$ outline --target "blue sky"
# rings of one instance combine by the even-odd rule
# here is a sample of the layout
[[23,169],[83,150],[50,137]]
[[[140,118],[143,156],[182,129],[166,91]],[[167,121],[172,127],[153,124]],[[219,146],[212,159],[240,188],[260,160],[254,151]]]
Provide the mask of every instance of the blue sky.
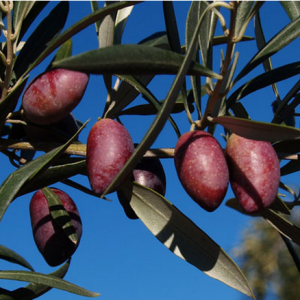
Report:
[[[78,249],[74,255],[70,269],[65,279],[88,289],[102,293],[99,299],[108,300],[190,299],[228,299],[235,300],[243,298],[242,294],[207,276],[197,269],[177,257],[161,244],[156,239],[140,221],[127,219],[115,195],[108,195],[114,201],[108,202],[91,196],[57,183],[56,187],[62,189],[70,195],[76,203],[80,212],[83,224],[83,235]],[[203,210],[188,197],[178,181],[172,158],[162,160],[167,179],[167,198],[219,244],[228,254],[232,254],[233,248],[238,245],[242,231],[252,219],[227,208],[223,203],[216,212],[210,213]],[[2,239],[1,244],[12,249],[26,258],[38,272],[48,273],[55,270],[45,263],[34,243],[30,226],[29,211],[29,203],[32,193],[17,199],[9,208],[3,219],[0,229]],[[161,1],[150,1],[137,5],[134,9],[125,29],[123,43],[137,43],[144,38],[156,32],[165,30]],[[83,100],[74,111],[75,117],[82,121],[91,120],[80,136],[80,140],[85,143],[90,128],[102,114],[106,97],[106,91],[101,76],[91,76],[87,90]],[[270,121],[272,117],[271,104],[275,98],[270,87],[245,98],[244,102],[253,120]],[[262,10],[262,21],[265,26],[267,41],[289,21],[283,12],[279,2],[266,2]],[[91,26],[73,38],[74,54],[81,53],[98,47],[94,26]],[[122,117],[123,122],[133,137],[134,142],[140,141],[154,117]],[[274,57],[273,63],[274,67],[298,60],[299,41],[298,40]],[[158,99],[164,99],[172,83],[174,76],[159,76],[148,86]],[[86,1],[72,1],[70,5],[70,13],[66,27],[91,12],[90,3]],[[179,1],[174,3],[182,45],[184,43],[185,21],[190,2],[186,1]],[[175,147],[177,138],[170,125],[166,124],[165,128],[152,147]],[[256,52],[256,45],[253,41],[237,45],[240,56],[238,71]],[[57,298],[68,300],[85,298],[57,290],[53,290],[40,298],[45,300]],[[0,165],[3,171],[0,175],[0,182],[14,169],[2,155]],[[279,84],[279,91],[283,97],[296,81],[297,77]],[[190,129],[186,115],[175,116],[182,133]],[[50,58],[30,73],[31,79],[43,71],[49,62]],[[8,288],[18,288],[22,283],[3,281],[2,286]],[[216,71],[220,61],[220,47],[216,47],[214,51]],[[2,263],[2,269],[14,269],[19,267],[6,263]],[[89,186],[87,178],[77,177],[81,184]],[[221,136],[222,130],[217,130],[216,137],[224,147]],[[253,36],[253,21],[246,33]],[[249,75],[261,73],[263,68],[259,67]],[[225,199],[233,197],[230,188]],[[290,183],[296,183],[295,177],[290,177]],[[46,12],[56,3],[51,2]]]

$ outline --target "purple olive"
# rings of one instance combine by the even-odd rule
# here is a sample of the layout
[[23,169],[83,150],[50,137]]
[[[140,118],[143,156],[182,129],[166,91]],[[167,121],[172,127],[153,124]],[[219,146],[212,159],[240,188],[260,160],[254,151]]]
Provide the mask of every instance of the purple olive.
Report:
[[52,124],[57,122],[69,115],[82,99],[89,80],[89,75],[81,72],[64,69],[54,69],[41,74],[32,81],[25,91],[22,100],[22,104],[25,114],[29,121],[36,124]]
[[174,159],[175,165],[179,179],[182,185],[191,198],[203,208],[208,211],[213,211],[220,205],[224,198],[228,188],[229,182],[229,173],[226,160],[221,147],[217,140],[208,132],[196,130],[185,133],[179,139],[175,148]]
[[35,242],[40,252],[46,261],[51,266],[57,266],[59,265],[71,257],[77,248],[82,234],[82,225],[79,213],[73,200],[64,192],[58,189],[50,188],[60,199],[64,207],[69,214],[78,237],[78,241],[76,244],[72,242],[63,230],[53,219],[50,212],[48,202],[42,190],[38,190],[33,196],[30,203],[30,213],[32,229]]
[[270,142],[264,141],[259,141],[245,138],[232,133],[227,142],[226,152],[230,174],[230,181],[232,189],[243,210],[247,213],[256,213],[265,209],[271,205],[276,198],[279,186],[280,178],[280,169],[278,157]]
[[87,157],[86,155],[87,172],[90,184],[92,189],[95,193],[100,195],[104,192],[120,171],[126,163],[134,151],[134,145],[131,136],[125,127],[116,121],[108,118],[106,119],[102,119],[96,122],[91,129],[87,141]]

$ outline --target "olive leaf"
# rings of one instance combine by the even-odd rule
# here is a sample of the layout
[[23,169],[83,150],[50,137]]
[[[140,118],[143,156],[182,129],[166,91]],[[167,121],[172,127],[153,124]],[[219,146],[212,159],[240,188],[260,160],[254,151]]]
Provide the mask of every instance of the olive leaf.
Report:
[[92,292],[62,279],[52,275],[49,275],[36,272],[22,271],[0,271],[0,279],[14,280],[19,281],[30,282],[35,284],[47,286],[49,287],[67,291],[76,294],[87,297],[97,297],[101,294]]
[[[152,74],[176,74],[178,71],[182,63],[184,58],[180,55],[171,51],[162,49],[155,47],[151,47],[139,44],[128,44],[124,45],[116,45],[100,49],[92,50],[83,53],[54,63],[54,67],[71,69],[92,74],[118,74],[129,75]],[[197,75],[202,75],[218,79],[222,76],[195,62],[193,62],[187,72],[188,74]]]
[[64,232],[68,238],[69,238],[72,243],[77,244],[78,242],[78,236],[76,231],[73,225],[71,218],[69,214],[64,207],[60,199],[56,193],[47,187],[46,187],[42,189],[43,193],[46,198],[48,202],[49,208],[50,213],[53,219]]
[[[52,288],[47,285],[39,284],[35,283],[31,283],[27,285],[27,286],[16,289],[12,291],[4,290],[5,289],[0,289],[0,300],[30,300],[39,297],[47,292]],[[50,274],[51,275],[59,278],[63,278],[67,272],[69,268],[70,264],[70,260],[69,260],[58,269]]]
[[33,271],[34,270],[33,268],[24,258],[14,251],[2,245],[0,245],[0,259],[2,259],[8,261],[12,263],[18,264],[28,269]]
[[193,265],[206,274],[249,296],[255,298],[246,278],[239,268],[230,258],[219,245],[215,243],[212,239],[174,206],[161,195],[137,183],[128,182],[125,186],[122,187],[122,191],[130,201],[129,204],[139,218],[158,240],[177,256]]

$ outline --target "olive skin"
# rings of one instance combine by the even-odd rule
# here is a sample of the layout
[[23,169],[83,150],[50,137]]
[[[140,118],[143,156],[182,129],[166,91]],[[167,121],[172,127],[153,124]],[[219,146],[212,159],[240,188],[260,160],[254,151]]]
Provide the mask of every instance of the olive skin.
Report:
[[87,169],[87,173],[92,190],[98,195],[102,195],[107,188],[117,175],[126,163],[134,151],[134,145],[131,136],[125,127],[116,121],[108,118],[104,119],[101,119],[94,124],[89,133],[87,141],[86,163]]
[[140,163],[139,162],[133,171],[133,177],[136,182],[155,191],[164,196],[165,195],[166,187],[166,178],[164,170],[162,165],[159,159],[143,159]]
[[226,153],[230,174],[230,182],[232,189],[244,212],[251,214],[257,213],[269,207],[276,198],[279,186],[280,178],[280,169],[278,157],[270,142],[264,141],[259,141],[245,138],[232,133],[227,142]]
[[198,130],[187,132],[180,137],[175,147],[174,158],[175,165],[179,180],[190,197],[204,209],[211,212],[218,208],[222,202],[226,194],[229,183],[229,172],[225,156],[221,147],[217,140],[209,133],[204,131]]
[[26,116],[29,121],[35,124],[43,125],[56,123],[71,113],[81,100],[85,92],[89,79],[89,75],[81,72],[64,69],[54,69],[41,74],[33,80],[25,90],[22,100],[22,105]]
[[80,216],[74,201],[64,192],[58,189],[50,188],[60,199],[64,207],[69,214],[78,237],[78,241],[76,244],[71,241],[66,234],[53,219],[50,212],[47,200],[42,190],[38,190],[33,196],[30,202],[30,217],[34,240],[38,249],[48,264],[53,267],[61,264],[71,257],[77,248],[79,244],[82,233],[82,225]]
[[[132,180],[138,183],[155,191],[164,196],[166,191],[166,178],[164,170],[162,165],[159,159],[143,159],[140,163],[139,162],[133,171],[133,175]],[[130,199],[127,198],[120,189],[117,193],[119,201],[123,208],[126,215],[129,219],[138,219],[138,217],[135,213],[131,207],[129,203]]]

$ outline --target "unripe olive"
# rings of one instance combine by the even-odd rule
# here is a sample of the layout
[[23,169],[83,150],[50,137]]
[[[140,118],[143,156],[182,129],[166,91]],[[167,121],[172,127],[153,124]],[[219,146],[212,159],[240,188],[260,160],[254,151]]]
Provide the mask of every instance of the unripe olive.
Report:
[[29,121],[36,124],[52,124],[58,122],[69,114],[78,104],[82,98],[86,89],[89,78],[89,75],[81,72],[64,69],[54,69],[41,74],[32,81],[25,91],[22,100],[22,104],[25,114]]
[[270,142],[264,141],[259,141],[245,138],[235,134],[231,134],[227,141],[226,152],[230,174],[230,181],[232,189],[243,210],[247,213],[256,213],[265,209],[271,205],[275,199],[278,191],[280,179],[280,169],[278,157]]
[[184,133],[179,139],[175,147],[174,158],[175,165],[179,179],[182,185],[191,198],[203,208],[208,211],[214,211],[221,203],[224,198],[228,188],[229,182],[229,173],[225,156],[221,147],[217,140],[209,133],[204,131],[197,130]]
[[34,240],[40,252],[46,261],[51,266],[55,266],[59,265],[71,257],[77,248],[82,234],[82,225],[79,213],[73,200],[64,192],[58,189],[50,188],[60,199],[64,207],[69,214],[78,237],[78,241],[76,244],[72,242],[63,230],[53,219],[50,212],[48,202],[42,190],[38,190],[33,196],[30,203],[30,214]]
[[91,129],[88,136],[87,145],[86,161],[88,178],[92,189],[95,193],[101,195],[115,178],[132,154],[134,150],[134,145],[131,136],[125,127],[121,124],[114,120],[108,118],[106,119],[102,119],[96,122]]

